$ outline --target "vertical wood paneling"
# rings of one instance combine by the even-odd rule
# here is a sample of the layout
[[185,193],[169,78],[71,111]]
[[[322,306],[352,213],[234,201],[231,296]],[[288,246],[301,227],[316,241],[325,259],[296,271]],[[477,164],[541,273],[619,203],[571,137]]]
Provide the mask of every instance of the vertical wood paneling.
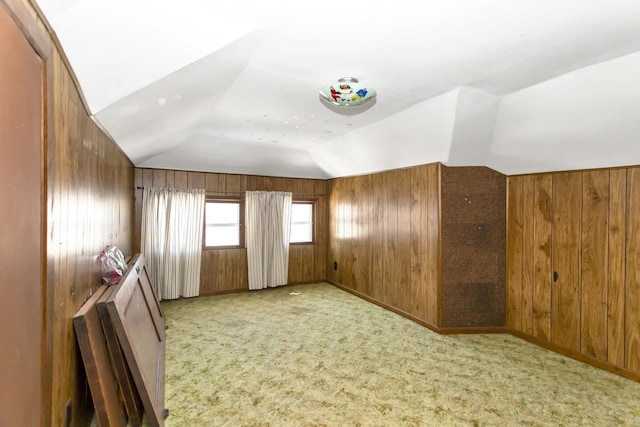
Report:
[[507,185],[507,217],[508,221],[507,242],[507,270],[506,274],[507,280],[507,326],[518,331],[522,331],[522,287],[523,265],[522,253],[523,239],[523,215],[524,187],[524,178],[520,176],[516,176],[508,178]]
[[433,164],[425,166],[427,177],[426,194],[422,195],[427,199],[427,233],[421,237],[426,253],[428,271],[427,278],[427,316],[425,320],[432,325],[441,326],[441,260],[440,219],[441,214],[440,207],[440,164]]
[[167,183],[166,182],[166,171],[164,170],[159,170],[156,169],[152,170],[148,170],[148,171],[152,176],[152,181],[147,185],[154,187],[162,188],[166,187]]
[[386,248],[386,241],[385,236],[387,231],[386,226],[386,196],[385,177],[383,173],[372,175],[372,182],[374,190],[373,196],[375,233],[371,248],[373,254],[372,259],[374,269],[372,273],[372,279],[374,288],[371,296],[376,299],[384,302],[386,297],[385,284],[386,268],[388,260],[384,256],[384,252]]
[[602,360],[607,360],[607,294],[609,276],[608,267],[608,247],[609,171],[605,170],[583,171],[582,208],[582,239],[581,311],[581,352]]
[[552,271],[551,260],[552,212],[552,174],[534,176],[535,193],[534,204],[534,247],[533,254],[534,258],[533,299],[533,336],[550,342],[551,336],[551,301]]
[[618,366],[625,366],[625,335],[624,331],[625,321],[625,258],[626,244],[625,240],[626,230],[627,202],[627,169],[615,169],[610,171],[610,187],[608,215],[609,219],[609,282],[607,300],[607,360],[611,363]]
[[558,273],[558,280],[553,282],[552,299],[552,342],[562,347],[575,351],[580,351],[580,303],[581,299],[580,288],[580,254],[582,174],[578,172],[553,174],[553,214],[552,247],[552,263],[554,271]]
[[399,297],[398,304],[398,308],[408,313],[412,313],[412,305],[413,295],[411,291],[410,281],[411,265],[411,208],[412,202],[411,197],[411,169],[403,169],[399,175],[398,180],[398,195],[399,193],[397,220],[398,222],[398,238],[397,242],[398,262],[398,268],[396,272],[396,282],[398,286],[397,292]]
[[[329,239],[328,278],[374,299],[394,307],[436,326],[438,318],[439,271],[438,267],[439,245],[439,196],[438,165],[422,166],[355,177],[332,179],[329,184],[330,216]],[[334,260],[338,262],[338,271],[333,271],[332,264]]]
[[627,183],[627,203],[628,209],[626,231],[627,229],[626,250],[626,284],[625,307],[625,367],[636,372],[640,372],[640,168],[635,167],[628,170]]
[[533,300],[534,278],[535,216],[534,212],[535,188],[535,181],[533,176],[525,176],[523,183],[523,190],[522,233],[522,302],[521,307],[522,313],[521,328],[522,332],[529,334],[533,334]]
[[90,399],[84,378],[79,375],[81,362],[76,351],[75,337],[71,318],[100,283],[100,268],[95,256],[107,245],[114,245],[127,255],[133,254],[134,170],[130,162],[107,136],[102,133],[84,110],[78,93],[59,55],[55,54],[51,60],[54,61],[53,96],[49,107],[52,111],[54,131],[48,142],[48,174],[50,203],[47,250],[50,266],[48,273],[53,292],[50,305],[53,309],[51,347],[51,425],[64,425],[67,416],[66,403],[72,401],[72,425],[81,425],[89,421],[91,408]]
[[427,256],[424,243],[422,236],[427,234],[428,221],[427,220],[427,199],[425,196],[428,183],[427,169],[415,167],[411,169],[411,180],[412,186],[410,215],[411,215],[410,225],[411,241],[411,264],[410,268],[411,286],[411,293],[413,297],[411,313],[422,319],[426,319],[427,315],[428,299],[427,273],[429,268]]
[[384,255],[386,267],[385,266],[384,287],[384,301],[394,307],[399,307],[400,285],[397,281],[397,273],[400,256],[398,249],[398,218],[399,184],[399,171],[384,172],[386,193],[385,210],[385,240]]
[[[533,331],[528,333],[524,322],[524,332],[573,352],[609,363],[632,372],[640,373],[640,264],[640,168],[622,168],[544,174],[522,177],[526,182],[533,176],[535,191],[533,202],[523,193],[524,212],[533,204],[533,240],[526,239],[526,218],[524,246],[530,246],[533,253]],[[519,258],[509,249],[507,270],[518,269]],[[510,216],[508,226],[509,242],[517,238],[518,227]],[[523,309],[523,320],[527,315],[526,300],[524,292],[520,301],[509,301],[510,305]],[[517,198],[509,198],[509,213],[522,201]],[[553,281],[553,271],[559,273],[557,282]],[[509,177],[510,186],[519,177]],[[530,249],[523,248],[524,255]],[[524,263],[524,275],[528,274]]]
[[187,177],[187,184],[188,188],[199,189],[201,189],[205,187],[205,175],[204,173],[196,172],[188,172]]

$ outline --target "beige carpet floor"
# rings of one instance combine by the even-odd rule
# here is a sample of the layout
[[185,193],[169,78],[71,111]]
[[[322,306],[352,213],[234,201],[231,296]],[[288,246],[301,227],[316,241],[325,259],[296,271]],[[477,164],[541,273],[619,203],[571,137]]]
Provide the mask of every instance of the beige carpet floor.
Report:
[[415,323],[327,284],[315,284],[220,296],[162,302],[167,320],[166,407],[171,411],[165,425],[174,427],[221,426],[640,426],[640,384],[559,355],[509,335],[439,335]]

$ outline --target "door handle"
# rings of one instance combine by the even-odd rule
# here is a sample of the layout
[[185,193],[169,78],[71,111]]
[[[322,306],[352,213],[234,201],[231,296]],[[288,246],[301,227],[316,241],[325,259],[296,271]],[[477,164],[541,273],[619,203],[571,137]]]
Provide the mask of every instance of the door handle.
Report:
[[553,281],[556,282],[557,282],[558,278],[558,273],[559,272],[555,271],[553,273]]

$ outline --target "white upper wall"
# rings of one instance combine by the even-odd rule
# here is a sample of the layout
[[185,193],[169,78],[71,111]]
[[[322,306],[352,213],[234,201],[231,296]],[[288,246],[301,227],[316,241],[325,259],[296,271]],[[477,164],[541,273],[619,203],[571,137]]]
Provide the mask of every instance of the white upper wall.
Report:
[[581,69],[505,96],[500,103],[493,139],[486,165],[507,175],[551,171],[596,168],[640,164],[640,53],[634,53],[620,58]]
[[309,151],[313,159],[328,177],[356,175],[436,162],[447,162],[454,128],[456,105],[458,101],[459,90],[455,90],[415,105],[405,110],[336,138],[327,143],[311,147]]

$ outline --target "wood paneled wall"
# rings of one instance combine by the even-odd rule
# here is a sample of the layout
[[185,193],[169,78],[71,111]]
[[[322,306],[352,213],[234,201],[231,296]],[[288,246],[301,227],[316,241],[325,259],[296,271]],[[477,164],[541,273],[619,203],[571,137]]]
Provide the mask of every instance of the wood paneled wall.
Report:
[[509,328],[576,357],[583,356],[589,361],[596,361],[640,375],[640,168],[634,167],[518,176],[508,178],[507,323]]
[[[53,46],[45,57],[46,91],[44,95],[47,121],[46,144],[46,164],[43,170],[47,187],[46,202],[46,294],[45,331],[43,377],[44,424],[54,426],[87,426],[92,414],[92,407],[73,328],[72,317],[101,282],[100,264],[96,257],[106,245],[115,245],[126,254],[131,254],[133,215],[133,165],[111,140],[97,126],[84,108],[81,95],[74,84],[75,80],[42,19],[29,0],[0,0],[0,7],[8,7],[34,47],[46,44]],[[1,256],[13,256],[5,253]]]
[[[326,180],[211,173],[177,171],[170,170],[135,168],[135,205],[136,209],[135,248],[139,251],[142,199],[142,190],[137,188],[147,186],[185,188],[205,188],[207,195],[242,196],[245,191],[285,191],[292,192],[294,199],[315,200],[316,217],[315,221],[316,233],[314,245],[294,245],[290,247],[289,266],[289,284],[305,283],[325,280],[327,236],[327,211]],[[202,256],[200,295],[207,295],[248,290],[247,265],[246,249],[228,249],[224,250],[204,250]]]
[[505,321],[504,257],[505,245],[505,196],[506,178],[497,172],[478,167],[450,168],[437,163],[367,175],[330,180],[330,229],[327,279],[334,283],[440,331],[452,332],[472,328],[502,328]]
[[65,424],[67,401],[72,400],[73,425],[83,425],[89,406],[83,406],[83,401],[89,397],[81,370],[82,362],[78,353],[72,321],[72,317],[98,286],[101,279],[100,264],[96,257],[106,245],[115,245],[126,255],[132,255],[133,199],[133,165],[87,115],[78,93],[60,56],[54,54],[53,98],[52,102],[54,135],[49,141],[48,178],[48,234],[47,251],[50,286],[52,290],[52,339],[50,352],[52,363],[52,425],[60,426]]
[[432,164],[373,174],[331,180],[329,196],[330,230],[327,279],[369,298],[435,327],[439,325],[440,260],[439,241],[439,208],[440,164]]

